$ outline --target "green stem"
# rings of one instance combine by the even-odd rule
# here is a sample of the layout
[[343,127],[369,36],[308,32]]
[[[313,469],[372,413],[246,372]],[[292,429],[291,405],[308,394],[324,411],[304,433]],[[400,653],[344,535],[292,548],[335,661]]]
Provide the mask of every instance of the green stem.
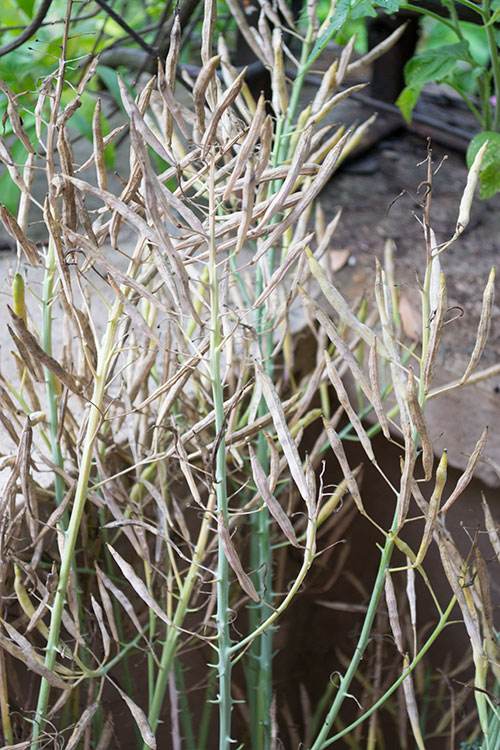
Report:
[[215,672],[211,672],[208,679],[208,684],[205,693],[205,698],[203,710],[201,718],[197,746],[197,750],[206,750],[212,714],[213,704],[213,700],[215,693],[216,685]]
[[[49,635],[46,650],[45,666],[52,671],[54,667],[59,639],[60,629],[69,578],[82,516],[87,496],[93,451],[102,419],[102,407],[107,375],[114,350],[115,336],[123,306],[118,299],[114,304],[109,318],[103,343],[99,351],[98,363],[90,406],[87,426],[74,501],[66,536],[59,577],[59,581],[53,605]],[[37,750],[39,737],[44,727],[50,691],[50,686],[47,680],[43,677],[40,687],[31,745],[31,750]]]
[[184,668],[178,657],[174,661],[174,666],[176,685],[179,697],[180,718],[183,731],[183,739],[185,750],[196,750],[196,745],[193,730],[193,716],[190,709],[184,676]]
[[[272,651],[273,629],[268,626],[257,640],[252,639],[246,671],[247,675],[252,750],[268,750],[271,746],[272,666]],[[249,629],[253,634],[265,618],[273,602],[272,579],[271,573],[272,561],[270,538],[270,516],[265,508],[253,518],[251,540],[251,568],[259,572],[253,578],[260,597],[260,603],[249,608]],[[288,108],[285,117],[278,116],[272,160],[273,167],[286,161],[289,145],[288,137],[292,129],[307,68],[306,64],[312,44],[314,27],[310,24],[302,47],[299,70],[293,84]],[[266,333],[265,306],[255,313],[255,325],[266,371],[272,377],[274,366],[271,356],[273,348],[273,331]],[[257,456],[265,472],[269,465],[269,451],[264,435],[260,432],[257,443]],[[256,297],[262,292],[263,280],[262,268],[258,267],[256,283]],[[269,273],[274,272],[275,248],[271,248],[267,260]],[[281,181],[271,183],[271,193],[276,193],[280,189]],[[265,415],[267,408],[262,399],[259,408],[259,416]]]
[[363,626],[356,648],[345,675],[341,677],[338,692],[327,715],[311,750],[319,750],[325,746],[325,742],[342,705],[344,700],[347,696],[350,686],[358,668],[370,639],[370,635],[373,623],[384,588],[387,570],[389,566],[394,546],[393,536],[397,529],[397,509],[396,511],[389,535],[387,535],[380,562]]
[[271,627],[286,609],[292,601],[299,590],[311,566],[314,559],[316,547],[315,537],[316,531],[316,520],[308,517],[308,524],[306,534],[306,542],[303,562],[300,570],[286,597],[276,609],[252,632],[242,640],[233,644],[229,650],[231,654],[241,652],[233,661],[233,665],[242,657],[244,653],[243,649]]
[[448,85],[456,91],[473,114],[480,124],[483,129],[486,129],[484,117],[465,92],[451,82],[448,82]]
[[[416,5],[410,2],[411,3],[404,3],[399,6],[401,10],[402,9],[412,11],[431,18],[440,23],[446,26],[455,32],[456,30],[453,25],[451,21],[429,10],[425,9],[421,6]],[[481,10],[475,5],[475,10],[482,16]]]
[[[148,718],[150,725],[154,733],[158,725],[163,704],[169,676],[177,648],[179,632],[185,617],[193,587],[199,574],[199,567],[205,551],[212,519],[216,496],[212,495],[203,518],[198,539],[191,563],[182,588],[179,594],[179,599],[172,625],[168,630],[161,657],[160,664],[151,706]],[[144,744],[144,750],[147,750],[148,746]]]
[[[490,54],[492,75],[493,75],[494,89],[496,99],[496,103],[494,108],[493,129],[497,133],[500,128],[500,67],[499,52],[496,41],[494,27],[486,23],[485,27]],[[485,22],[489,15],[489,0],[483,0],[483,10],[485,17]]]
[[[48,355],[52,357],[52,320],[51,307],[54,297],[54,281],[56,270],[54,247],[52,239],[50,239],[45,260],[45,271],[42,296],[42,326],[41,339],[42,347]],[[58,398],[54,374],[48,368],[43,367],[47,395],[50,436],[50,443],[53,463],[62,470],[64,465],[60,445],[57,439],[59,425],[58,420]],[[65,483],[60,473],[54,472],[55,501],[58,506],[62,502],[65,491]],[[64,513],[61,519],[62,528],[67,528],[68,520],[67,513]]]
[[[455,604],[455,597],[453,596],[448,606],[441,616],[439,621],[431,635],[399,679],[395,681],[387,691],[361,716],[352,723],[344,728],[338,733],[318,747],[322,749],[329,746],[351,732],[382,706],[413,670],[431,646],[447,624],[447,621]],[[317,745],[314,745],[312,749]]]
[[288,136],[293,126],[301,92],[307,72],[313,61],[307,66],[307,62],[311,49],[314,36],[314,25],[309,22],[306,34],[302,47],[298,71],[293,83],[289,102],[283,128],[283,137],[279,141],[279,161],[282,162],[286,159],[286,153],[288,145],[284,137]]
[[[210,170],[209,221],[209,274],[211,321],[210,346],[209,360],[215,416],[215,426],[218,445],[215,460],[215,475],[214,480],[217,505],[217,517],[228,527],[228,507],[226,465],[226,451],[224,431],[224,400],[220,358],[221,350],[221,341],[219,299],[219,282],[217,270],[217,259],[215,233],[216,206],[215,201],[215,160],[212,155]],[[218,543],[217,587],[217,643],[218,661],[217,666],[219,682],[219,750],[231,750],[231,715],[232,709],[230,648],[231,640],[229,631],[230,621],[229,596],[229,568],[222,541],[219,534]]]

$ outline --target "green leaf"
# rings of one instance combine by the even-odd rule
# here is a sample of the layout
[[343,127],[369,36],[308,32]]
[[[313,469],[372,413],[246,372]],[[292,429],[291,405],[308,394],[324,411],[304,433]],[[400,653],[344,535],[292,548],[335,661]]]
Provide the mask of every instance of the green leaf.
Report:
[[[18,204],[20,195],[20,190],[13,182],[9,173],[5,170],[0,179],[0,199],[2,204],[6,206],[11,213],[17,215]],[[27,152],[21,141],[17,140],[10,145],[10,151],[14,162],[20,166],[22,171],[22,166],[25,162],[27,157]]]
[[488,167],[480,172],[480,186],[479,195],[482,200],[488,199],[500,191],[500,158],[496,164],[492,164]]
[[32,16],[34,5],[34,0],[15,0],[16,5],[26,14],[28,18]]
[[[21,8],[16,0],[2,0],[1,7],[1,26],[7,28],[11,26],[18,26],[24,24],[29,18],[29,16],[25,16],[25,14],[20,12]],[[20,32],[18,30],[14,32],[8,32],[8,37],[3,39],[4,42],[8,40],[9,41]]]
[[398,11],[400,5],[403,0],[376,0],[375,5],[379,7],[383,8],[386,13],[393,13]]
[[475,135],[469,145],[466,156],[467,166],[470,168],[479,150],[487,140],[490,141],[482,162],[482,169],[486,168],[500,160],[500,134],[492,131],[483,131]]
[[438,82],[444,80],[448,75],[452,73],[456,65],[458,59],[468,59],[468,45],[466,41],[462,41],[456,44],[443,46],[439,48],[428,50],[413,57],[406,65],[404,71],[406,85],[415,88],[420,87],[429,82]]
[[12,214],[16,215],[17,212],[20,194],[20,190],[13,182],[8,172],[5,172],[0,178],[0,194],[2,197],[2,203]]
[[125,110],[122,103],[120,90],[118,82],[118,73],[113,69],[103,65],[99,65],[98,70],[98,74],[101,79],[113,97],[115,101],[125,113]]
[[375,3],[371,0],[361,0],[361,2],[356,3],[355,7],[352,10],[350,16],[351,19],[357,19],[371,17],[376,17],[376,12],[374,6],[378,3]]
[[480,175],[480,189],[479,194],[481,199],[486,199],[491,197],[500,191],[500,134],[495,132],[487,131],[483,131],[475,136],[469,145],[466,158],[469,169],[477,153],[486,140],[490,141],[484,155]]
[[329,25],[316,41],[312,51],[304,67],[307,70],[313,62],[314,62],[333,36],[342,26],[346,20],[350,10],[350,0],[338,0],[336,5],[334,14],[331,16]]
[[413,110],[418,100],[421,91],[421,87],[410,87],[408,86],[404,88],[396,101],[396,106],[398,106],[406,122],[411,124]]

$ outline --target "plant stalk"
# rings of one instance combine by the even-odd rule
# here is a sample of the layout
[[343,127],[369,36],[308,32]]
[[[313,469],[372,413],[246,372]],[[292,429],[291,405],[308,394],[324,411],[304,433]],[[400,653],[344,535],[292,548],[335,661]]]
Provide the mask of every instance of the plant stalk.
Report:
[[[56,270],[54,247],[52,238],[50,238],[45,259],[45,272],[43,284],[42,303],[42,324],[41,341],[42,347],[48,355],[52,357],[52,316],[51,307],[54,297],[54,281]],[[58,396],[54,374],[45,366],[43,369],[47,395],[49,424],[50,430],[50,443],[53,463],[62,470],[64,465],[60,445],[57,439],[58,431]],[[65,489],[64,481],[60,473],[54,472],[55,501],[58,506],[63,500]],[[67,513],[64,513],[61,522],[62,529],[67,528]]]
[[[99,351],[96,373],[80,467],[79,477],[69,524],[66,534],[57,589],[53,606],[46,652],[45,665],[48,669],[53,670],[55,662],[62,618],[69,578],[77,540],[88,491],[90,473],[92,466],[92,456],[102,418],[103,404],[107,376],[114,351],[115,337],[122,310],[122,303],[116,299],[110,314],[104,339]],[[30,750],[36,750],[38,746],[38,739],[44,727],[50,691],[50,686],[47,680],[43,677],[40,687]]]
[[[215,199],[215,158],[212,153],[210,169],[209,212],[209,274],[211,321],[209,364],[215,415],[215,423],[217,446],[215,458],[215,475],[214,480],[217,508],[217,516],[228,527],[228,501],[227,492],[224,402],[223,387],[221,376],[221,342],[219,296],[219,285],[215,233],[216,204]],[[217,645],[218,659],[217,666],[219,682],[219,750],[229,750],[231,746],[231,715],[232,709],[230,648],[231,640],[229,631],[230,621],[229,598],[229,568],[220,534],[218,544],[217,589]]]

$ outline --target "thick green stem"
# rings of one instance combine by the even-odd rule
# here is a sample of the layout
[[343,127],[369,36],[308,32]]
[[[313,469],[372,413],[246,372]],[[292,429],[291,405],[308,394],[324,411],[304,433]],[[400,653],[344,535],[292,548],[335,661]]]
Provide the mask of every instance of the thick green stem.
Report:
[[[272,650],[273,628],[268,628],[251,645],[246,669],[252,746],[253,750],[269,750],[271,743],[272,665]],[[271,573],[272,563],[270,536],[270,518],[267,509],[262,509],[253,520],[251,540],[251,568],[259,572],[253,578],[260,597],[259,604],[250,606],[249,619],[250,632],[254,632],[266,617],[273,602],[272,579]],[[302,47],[299,71],[293,83],[287,114],[278,116],[272,160],[273,166],[277,166],[286,160],[289,147],[289,135],[292,129],[306,72],[305,66],[311,47],[314,28],[309,24],[307,35]],[[265,330],[268,325],[271,330],[273,326],[265,319],[265,306],[255,311],[255,325],[261,348],[261,353],[267,373],[272,377],[274,366],[271,357],[273,346],[273,332]],[[269,451],[263,433],[258,435],[257,448],[258,460],[266,473],[269,465]],[[275,259],[275,247],[262,262],[267,262],[269,274],[273,274]],[[262,292],[263,280],[262,268],[258,267],[256,283],[256,297]],[[282,184],[279,180],[271,184],[271,192],[276,193]],[[259,416],[266,414],[266,406],[263,399],[259,406]]]
[[240,654],[233,659],[233,665],[240,659],[244,652],[243,649],[262,634],[266,632],[287,608],[294,598],[299,590],[313,562],[316,550],[316,520],[308,517],[308,524],[306,534],[306,545],[303,562],[300,570],[286,597],[276,609],[252,632],[242,640],[232,645],[229,652],[233,654],[240,651]]
[[[226,451],[224,431],[225,420],[223,386],[221,378],[221,342],[219,296],[219,282],[217,270],[217,259],[215,233],[216,206],[215,201],[215,160],[212,156],[210,169],[209,220],[209,275],[211,318],[210,351],[209,361],[215,416],[215,426],[217,438],[217,449],[215,459],[215,475],[214,479],[217,507],[217,517],[228,527],[228,508],[226,466]],[[229,631],[230,621],[229,596],[229,567],[220,534],[218,544],[217,589],[217,641],[218,661],[217,666],[219,682],[219,750],[229,750],[231,746],[231,714],[232,710],[230,650],[231,640]]]
[[[100,348],[92,398],[90,403],[88,421],[72,511],[66,535],[59,576],[59,581],[52,609],[50,628],[46,651],[45,666],[51,671],[54,667],[59,639],[60,629],[69,578],[82,516],[85,507],[92,464],[92,456],[100,424],[102,420],[103,400],[107,376],[114,349],[115,337],[122,309],[122,305],[119,300],[114,303],[108,322],[104,340]],[[44,727],[50,691],[50,686],[46,679],[42,679],[39,694],[31,746],[31,750],[38,748],[38,739]]]
[[[250,719],[251,742],[253,750],[269,750],[271,739],[271,726],[270,721],[272,698],[272,629],[251,643],[246,670]],[[271,565],[270,522],[269,514],[266,508],[262,508],[260,512],[252,517],[251,530],[250,566],[256,572],[253,576],[254,584],[261,600],[249,607],[249,632],[255,631],[266,617],[273,601]],[[261,352],[268,375],[272,375],[273,363],[270,357],[272,342],[264,331],[266,320],[264,314],[264,305],[255,312],[255,326],[261,346]],[[257,457],[265,473],[269,468],[269,453],[267,443],[262,432],[258,434],[257,447]],[[263,282],[262,269],[258,268],[256,293],[260,294]],[[262,399],[259,405],[259,417],[266,413],[266,402]]]
[[292,129],[305,77],[310,66],[307,63],[311,49],[314,36],[314,25],[309,23],[304,41],[302,46],[298,72],[293,84],[284,123],[283,132],[283,136],[279,141],[279,149],[278,154],[280,163],[286,159],[286,153],[288,149],[287,137]]
[[[42,306],[42,326],[41,339],[42,347],[46,353],[52,356],[52,316],[51,307],[54,296],[54,281],[56,269],[53,241],[50,238],[45,261],[45,273],[43,285]],[[51,370],[44,366],[44,375],[47,395],[51,450],[53,463],[63,470],[63,459],[60,445],[57,438],[59,425],[58,420],[58,398],[56,387],[55,378]],[[55,499],[57,506],[62,502],[65,490],[64,480],[59,473],[54,472]],[[67,514],[65,513],[60,521],[63,528],[67,528]]]

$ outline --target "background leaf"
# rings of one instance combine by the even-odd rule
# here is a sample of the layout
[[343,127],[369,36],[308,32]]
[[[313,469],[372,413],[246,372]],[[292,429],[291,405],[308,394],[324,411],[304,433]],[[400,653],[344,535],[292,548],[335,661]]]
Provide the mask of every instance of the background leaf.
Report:
[[480,199],[487,199],[500,191],[500,134],[488,131],[483,131],[475,136],[472,140],[467,151],[467,164],[469,169],[477,153],[486,140],[490,141],[483,159],[480,175]]
[[412,113],[420,95],[421,91],[421,87],[414,87],[407,86],[403,90],[396,101],[396,104],[399,108],[406,122],[410,123],[412,119]]
[[444,80],[447,76],[453,72],[458,60],[468,60],[468,44],[465,40],[456,44],[443,46],[439,48],[428,50],[415,56],[406,64],[404,72],[406,85],[415,88],[429,82],[438,82]]

